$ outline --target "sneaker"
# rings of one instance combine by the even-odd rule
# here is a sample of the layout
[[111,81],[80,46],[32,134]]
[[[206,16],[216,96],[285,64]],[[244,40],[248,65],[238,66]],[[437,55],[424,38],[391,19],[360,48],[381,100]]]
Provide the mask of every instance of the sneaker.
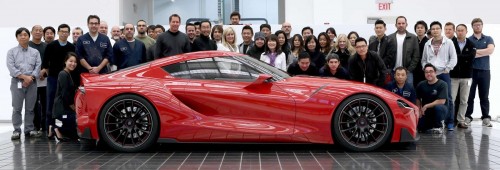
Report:
[[468,127],[468,125],[464,122],[462,122],[457,125],[460,129],[461,128],[467,129]]
[[490,122],[490,118],[484,118],[483,121],[483,126],[490,127],[492,127],[492,124]]
[[13,132],[12,137],[11,135],[11,140],[19,140],[20,138],[20,133],[18,132]]
[[465,119],[465,123],[468,127],[469,126],[471,125],[472,119],[468,117],[466,117]]
[[37,131],[30,131],[29,134],[30,137],[36,137],[37,138],[42,136],[42,133],[40,133]]
[[448,131],[454,131],[454,124],[452,123],[448,124],[447,127]]
[[435,134],[442,134],[443,132],[443,128],[432,128],[431,130],[430,128],[430,133]]

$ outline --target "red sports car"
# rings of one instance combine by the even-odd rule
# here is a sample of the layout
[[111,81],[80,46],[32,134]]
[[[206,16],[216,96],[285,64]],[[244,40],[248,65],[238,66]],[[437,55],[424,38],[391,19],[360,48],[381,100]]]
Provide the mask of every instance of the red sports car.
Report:
[[142,151],[157,142],[201,142],[214,143],[218,142],[273,143],[308,143],[337,144],[354,151],[370,151],[378,148],[386,143],[407,142],[415,141],[417,134],[418,108],[403,98],[385,90],[366,84],[330,78],[310,77],[291,77],[285,72],[253,58],[237,53],[212,51],[191,53],[168,57],[104,75],[97,75],[82,74],[82,82],[75,99],[79,134],[84,141],[101,140],[115,150],[126,152]]

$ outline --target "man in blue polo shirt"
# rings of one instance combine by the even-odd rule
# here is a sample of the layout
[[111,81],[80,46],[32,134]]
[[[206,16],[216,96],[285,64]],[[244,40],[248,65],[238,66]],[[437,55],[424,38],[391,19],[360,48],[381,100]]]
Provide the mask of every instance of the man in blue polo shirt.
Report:
[[138,40],[135,40],[134,35],[135,32],[134,25],[130,24],[126,24],[124,27],[125,39],[122,39],[116,42],[113,47],[114,57],[114,62],[119,70],[121,69],[140,64],[146,62],[146,49],[145,44]]
[[401,66],[400,66],[395,69],[395,75],[394,73],[395,81],[392,82],[386,85],[386,89],[402,97],[415,104],[416,104],[416,92],[412,84],[407,82],[407,77],[408,71],[405,67]]
[[98,29],[100,24],[100,18],[95,15],[90,15],[87,20],[87,23],[89,28],[89,32],[85,34],[78,38],[76,45],[76,52],[78,56],[80,63],[84,69],[82,72],[87,72],[95,74],[100,74],[107,73],[109,70],[107,66],[110,60],[112,62],[113,53],[111,44],[109,39],[106,35],[98,33]]
[[466,112],[466,123],[470,124],[472,120],[471,116],[473,112],[474,106],[474,100],[476,93],[476,86],[479,92],[480,104],[482,114],[481,118],[483,121],[483,126],[492,127],[490,122],[491,118],[489,114],[489,92],[491,75],[490,74],[490,56],[493,52],[495,47],[493,39],[489,36],[482,34],[483,22],[480,18],[474,18],[471,23],[474,33],[474,34],[468,38],[475,44],[476,48],[476,53],[475,57],[473,61],[473,69],[472,82],[469,95],[467,111]]

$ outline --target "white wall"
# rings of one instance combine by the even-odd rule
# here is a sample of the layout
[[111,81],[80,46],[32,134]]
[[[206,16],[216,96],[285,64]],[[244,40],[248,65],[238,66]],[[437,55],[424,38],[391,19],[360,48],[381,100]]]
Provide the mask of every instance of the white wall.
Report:
[[79,26],[83,28],[87,28],[86,22],[87,16],[93,14],[99,16],[101,20],[107,21],[109,26],[119,24],[119,0],[53,0],[49,1],[31,0],[2,0],[0,3],[0,16],[2,16],[2,22],[0,22],[0,27],[26,27],[30,30],[33,25],[39,24],[43,26],[51,26],[56,27],[64,22],[72,27]]
[[[168,17],[172,14],[176,13],[180,15],[182,20],[181,23],[185,25],[185,21],[189,18],[208,18],[212,21],[218,20],[217,9],[218,11],[217,0],[177,0],[173,1],[169,0],[153,0],[154,8],[154,14],[153,23],[155,24],[168,25]],[[243,18],[266,18],[270,24],[278,24],[278,1],[272,0],[240,0],[240,11],[239,11]],[[228,12],[225,8],[227,19],[232,11]],[[233,3],[227,2],[228,5]]]
[[[328,22],[331,24],[362,24],[367,23],[367,17],[374,17],[378,16],[382,17],[389,16],[396,17],[402,15],[407,17],[409,23],[414,23],[419,20],[423,20],[429,23],[436,20],[443,22],[451,21],[457,23],[462,23],[469,24],[472,19],[476,17],[481,17],[487,24],[500,24],[500,18],[498,17],[497,6],[492,4],[496,1],[488,0],[422,0],[416,1],[394,0],[390,10],[386,11],[379,11],[375,0],[315,0],[309,1],[293,0],[287,0],[285,3],[286,8],[285,12],[286,20],[295,23],[318,25]],[[389,23],[394,23],[394,21],[385,21]]]
[[120,14],[121,18],[120,19],[120,26],[123,26],[125,22],[126,23],[131,23],[135,25],[136,25],[137,21],[142,19],[146,21],[147,23],[151,23],[153,20],[153,0],[123,0],[121,1],[120,2]]

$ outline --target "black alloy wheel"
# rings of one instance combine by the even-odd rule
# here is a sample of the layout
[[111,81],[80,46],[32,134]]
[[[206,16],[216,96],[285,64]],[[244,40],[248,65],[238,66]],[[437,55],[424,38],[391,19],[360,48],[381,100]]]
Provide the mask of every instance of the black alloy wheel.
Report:
[[376,97],[365,94],[358,94],[350,97],[343,101],[338,107],[334,115],[332,126],[332,128],[335,143],[337,143],[349,150],[356,151],[371,151],[376,149],[385,144],[389,139],[392,133],[393,123],[393,118],[390,110],[383,101]]
[[155,143],[158,137],[159,122],[157,112],[149,102],[141,97],[134,95],[122,95],[112,99],[112,100],[107,103],[99,116],[99,128],[100,136],[109,146],[118,151],[125,152],[137,152],[148,148]]

